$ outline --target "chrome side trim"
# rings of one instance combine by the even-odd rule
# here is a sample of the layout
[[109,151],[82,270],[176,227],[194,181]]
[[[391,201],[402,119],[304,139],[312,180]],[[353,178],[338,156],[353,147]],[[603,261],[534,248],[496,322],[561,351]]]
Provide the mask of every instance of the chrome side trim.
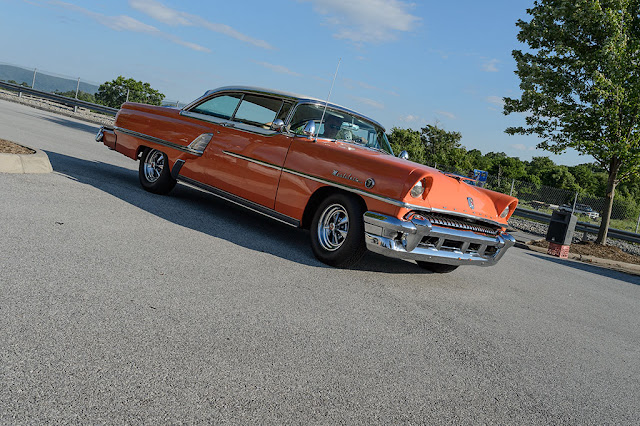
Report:
[[280,171],[284,170],[283,169],[282,167],[266,162],[249,157],[239,154],[234,153],[229,151],[223,150],[222,152],[227,155],[244,160],[270,168]]
[[224,154],[277,170],[309,179],[314,181],[332,186],[375,199],[395,205],[400,206],[406,205],[405,203],[389,198],[377,195],[352,187],[335,182],[299,172],[291,169],[286,168],[239,154],[227,151],[223,151]]
[[277,170],[308,179],[320,183],[335,187],[350,192],[390,204],[396,206],[418,211],[429,212],[436,212],[446,214],[453,216],[465,217],[478,220],[498,226],[503,227],[506,225],[478,216],[471,215],[439,209],[430,209],[423,206],[409,204],[401,201],[371,193],[367,191],[333,181],[307,174],[253,158],[232,152],[224,150],[222,152],[226,155],[264,166],[272,169]]
[[198,156],[204,154],[200,151],[195,150],[188,147],[171,142],[165,140],[141,133],[137,132],[127,129],[119,127],[115,127],[114,129],[123,133],[136,137],[170,148]]
[[214,187],[183,176],[178,176],[177,179],[185,184],[208,192],[217,197],[265,216],[294,227],[300,227],[300,221],[285,215],[274,210],[251,201]]
[[[284,172],[298,176],[339,188],[344,190],[368,197],[400,207],[405,207],[408,205],[405,203],[397,200],[382,196],[370,193],[366,191],[332,181],[310,175],[287,168],[283,168],[283,172]],[[426,210],[426,208],[422,207],[422,210]]]
[[204,114],[187,111],[180,111],[179,115],[206,122],[232,128],[249,133],[258,134],[264,136],[272,136],[280,134],[284,134],[274,130],[266,129],[256,126],[228,119],[224,119]]

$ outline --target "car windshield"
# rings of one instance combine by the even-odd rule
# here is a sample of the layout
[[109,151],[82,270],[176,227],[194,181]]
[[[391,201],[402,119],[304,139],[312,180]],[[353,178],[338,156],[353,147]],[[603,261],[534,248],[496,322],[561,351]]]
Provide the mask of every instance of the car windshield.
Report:
[[341,110],[330,108],[325,109],[324,105],[314,104],[301,104],[297,108],[294,114],[289,127],[291,132],[301,135],[306,124],[311,120],[315,122],[316,129],[319,129],[318,137],[320,138],[344,141],[387,153],[393,155],[389,142],[384,131],[381,127],[374,124],[360,117]]

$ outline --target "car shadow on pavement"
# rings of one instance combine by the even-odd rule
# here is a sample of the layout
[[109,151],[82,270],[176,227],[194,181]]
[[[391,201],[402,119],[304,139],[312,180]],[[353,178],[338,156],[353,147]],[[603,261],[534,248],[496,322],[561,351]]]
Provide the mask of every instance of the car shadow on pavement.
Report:
[[[315,259],[310,248],[308,231],[292,227],[235,205],[206,192],[186,185],[178,184],[169,195],[163,196],[150,193],[142,189],[139,184],[137,171],[98,161],[85,160],[50,151],[46,151],[55,172],[82,183],[95,187],[145,211],[171,222],[244,247],[253,250],[265,252],[295,262],[316,267],[329,267]],[[352,269],[368,271],[409,274],[426,273],[414,263],[389,258],[372,253],[367,253],[361,262]]]
[[40,118],[59,125],[78,130],[92,133],[96,134],[101,126],[98,124],[89,124],[65,118],[61,116],[43,116]]
[[549,261],[561,265],[588,272],[594,274],[613,279],[626,282],[637,285],[640,285],[640,277],[623,272],[581,262],[580,261],[563,259],[535,252],[528,252],[527,254],[542,260]]

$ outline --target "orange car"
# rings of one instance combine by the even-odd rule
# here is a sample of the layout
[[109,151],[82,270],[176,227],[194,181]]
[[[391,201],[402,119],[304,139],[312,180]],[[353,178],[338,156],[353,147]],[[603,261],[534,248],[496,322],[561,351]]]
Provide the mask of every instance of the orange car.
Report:
[[290,225],[310,229],[312,251],[321,262],[338,267],[347,267],[357,262],[367,249],[391,257],[414,260],[423,268],[436,272],[449,272],[461,265],[494,265],[515,241],[504,229],[516,206],[518,199],[468,184],[464,178],[446,175],[437,170],[394,156],[383,126],[354,111],[320,100],[278,91],[247,87],[224,87],[207,93],[182,109],[125,103],[117,114],[114,127],[102,127],[95,139],[133,159],[140,159],[139,180],[145,190],[159,194],[169,193],[178,181],[204,189],[220,197]]

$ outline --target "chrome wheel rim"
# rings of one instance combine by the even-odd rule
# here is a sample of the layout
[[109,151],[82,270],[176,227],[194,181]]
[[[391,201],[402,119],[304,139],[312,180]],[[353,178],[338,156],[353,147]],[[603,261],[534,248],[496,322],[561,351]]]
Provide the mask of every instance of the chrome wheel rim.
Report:
[[340,248],[346,240],[349,228],[349,217],[345,208],[339,204],[334,204],[329,206],[323,211],[319,220],[317,230],[319,242],[322,248],[328,251],[334,251]]
[[146,157],[144,164],[144,173],[145,177],[148,182],[153,183],[157,181],[160,177],[165,165],[165,158],[162,152],[156,150],[152,150]]

